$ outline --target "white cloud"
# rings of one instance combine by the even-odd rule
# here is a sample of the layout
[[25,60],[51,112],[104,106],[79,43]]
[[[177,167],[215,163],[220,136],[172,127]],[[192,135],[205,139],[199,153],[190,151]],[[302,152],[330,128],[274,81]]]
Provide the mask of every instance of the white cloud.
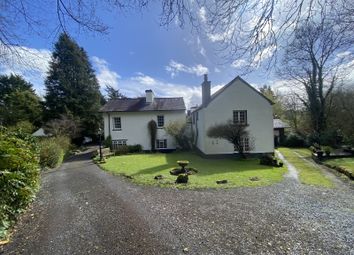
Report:
[[171,77],[175,77],[180,72],[188,73],[190,74],[194,74],[198,76],[202,76],[204,74],[208,73],[208,68],[200,64],[199,64],[192,66],[187,66],[181,63],[179,63],[174,60],[170,60],[170,61],[169,65],[165,67],[166,71],[170,73],[171,75]]
[[90,59],[92,59],[93,65],[97,71],[96,74],[97,79],[101,87],[102,88],[103,88],[107,85],[109,85],[115,88],[118,88],[118,79],[120,79],[121,78],[119,74],[114,71],[110,70],[109,65],[107,61],[101,58],[94,56]]
[[207,33],[207,35],[210,41],[213,42],[219,42],[224,40],[224,34],[220,33]]
[[2,59],[0,66],[0,72],[3,74],[11,74],[11,73],[23,76],[27,80],[33,84],[36,91],[40,96],[44,96],[44,81],[47,75],[49,67],[49,62],[51,59],[51,52],[47,49],[37,49],[17,46],[13,48],[13,54],[9,54],[2,57],[6,57],[6,59]]
[[187,109],[194,105],[200,104],[201,100],[201,87],[197,86],[193,86],[191,87],[186,85],[166,82],[150,76],[139,72],[136,76],[126,79],[120,80],[120,91],[128,97],[132,97],[145,96],[145,89],[152,89],[157,97],[183,97],[186,105]]
[[142,74],[144,73],[138,72],[136,77],[132,77],[131,80],[139,82],[140,84],[147,85],[154,85],[158,82],[155,79],[150,76],[146,75]]
[[215,85],[211,87],[211,94],[213,94],[219,90],[223,87],[225,86],[222,84],[217,84],[219,85]]
[[206,55],[206,51],[202,44],[199,36],[197,36],[197,46],[199,50],[199,53],[206,58],[207,57]]
[[276,47],[274,46],[269,46],[260,52],[255,56],[254,63],[255,61],[254,65],[258,65],[259,64],[263,61],[271,57],[274,53],[276,49]]
[[220,73],[221,71],[219,68],[215,67],[214,70],[215,73]]
[[241,68],[249,64],[248,63],[247,61],[243,59],[238,59],[240,60],[236,60],[230,65],[234,68]]
[[206,23],[207,19],[207,16],[206,9],[204,6],[200,8],[198,14],[198,15],[200,19],[203,23]]

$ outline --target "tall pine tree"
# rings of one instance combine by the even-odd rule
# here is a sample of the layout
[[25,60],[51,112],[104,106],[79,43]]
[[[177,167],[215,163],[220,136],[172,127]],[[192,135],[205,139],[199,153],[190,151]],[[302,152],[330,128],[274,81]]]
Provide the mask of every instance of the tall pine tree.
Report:
[[45,119],[48,120],[59,118],[63,113],[65,115],[70,114],[81,120],[82,135],[91,135],[95,134],[98,128],[100,119],[98,112],[100,105],[101,96],[98,82],[85,50],[78,45],[69,35],[64,33],[59,36],[59,40],[55,45],[50,64],[50,69],[45,84],[46,88],[45,103]]

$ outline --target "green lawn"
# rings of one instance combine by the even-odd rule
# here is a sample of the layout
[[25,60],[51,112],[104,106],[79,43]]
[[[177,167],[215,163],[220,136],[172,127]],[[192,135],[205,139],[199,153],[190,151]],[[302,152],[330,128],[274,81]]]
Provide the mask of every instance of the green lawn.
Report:
[[[276,182],[280,182],[283,178],[283,174],[286,172],[286,168],[276,168],[260,165],[258,159],[249,159],[245,160],[237,159],[205,159],[193,153],[185,153],[176,152],[165,154],[161,153],[151,154],[138,154],[110,157],[101,167],[106,170],[118,174],[130,175],[135,183],[160,186],[174,186],[175,176],[170,175],[169,171],[177,166],[176,160],[187,160],[191,163],[187,167],[192,167],[198,170],[197,175],[191,175],[189,181],[188,185],[183,185],[179,184],[178,187],[185,188],[205,188],[253,186],[260,186],[269,185]],[[158,181],[154,180],[154,176],[162,174],[166,179]],[[228,180],[228,184],[216,184],[216,180],[222,180],[224,179]],[[249,181],[250,177],[258,177],[260,181]]]
[[306,158],[311,158],[312,154],[310,150],[306,148],[293,148],[292,150],[296,152],[302,156]]
[[310,185],[327,187],[329,188],[334,187],[332,181],[325,176],[319,169],[303,159],[296,154],[295,152],[306,158],[311,156],[311,152],[307,149],[289,148],[277,148],[283,155],[287,160],[287,161],[295,166],[299,172],[299,178],[301,183]]
[[337,158],[339,159],[334,159],[326,160],[325,163],[329,163],[327,164],[338,166],[344,168],[353,174],[354,174],[354,158]]

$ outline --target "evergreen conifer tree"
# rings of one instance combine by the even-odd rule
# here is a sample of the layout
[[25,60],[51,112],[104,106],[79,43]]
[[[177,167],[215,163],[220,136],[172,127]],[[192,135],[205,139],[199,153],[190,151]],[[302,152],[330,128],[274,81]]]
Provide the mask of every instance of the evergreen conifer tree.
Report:
[[82,131],[82,135],[93,135],[97,131],[100,119],[98,112],[100,106],[101,96],[98,82],[85,50],[78,45],[69,35],[64,33],[59,36],[58,42],[55,45],[50,64],[50,69],[45,84],[46,88],[45,103],[45,120],[57,119],[62,115],[70,115],[80,119]]

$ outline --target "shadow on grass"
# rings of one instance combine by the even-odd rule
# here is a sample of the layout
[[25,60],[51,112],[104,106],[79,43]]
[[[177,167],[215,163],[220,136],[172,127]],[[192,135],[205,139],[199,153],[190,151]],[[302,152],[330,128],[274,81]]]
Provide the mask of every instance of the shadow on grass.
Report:
[[173,168],[179,167],[177,163],[178,160],[187,160],[191,163],[186,167],[192,167],[198,170],[198,175],[201,176],[215,175],[220,174],[250,172],[264,170],[277,170],[272,167],[260,165],[258,159],[246,159],[246,160],[237,158],[233,159],[228,158],[226,159],[207,159],[203,158],[196,154],[192,152],[176,152],[172,153],[160,154],[162,153],[151,154],[150,153],[151,157],[164,157],[166,164],[159,165],[142,169],[132,174],[132,176],[141,175],[149,175],[161,173],[161,171],[166,170],[166,174],[169,174],[169,170]]

